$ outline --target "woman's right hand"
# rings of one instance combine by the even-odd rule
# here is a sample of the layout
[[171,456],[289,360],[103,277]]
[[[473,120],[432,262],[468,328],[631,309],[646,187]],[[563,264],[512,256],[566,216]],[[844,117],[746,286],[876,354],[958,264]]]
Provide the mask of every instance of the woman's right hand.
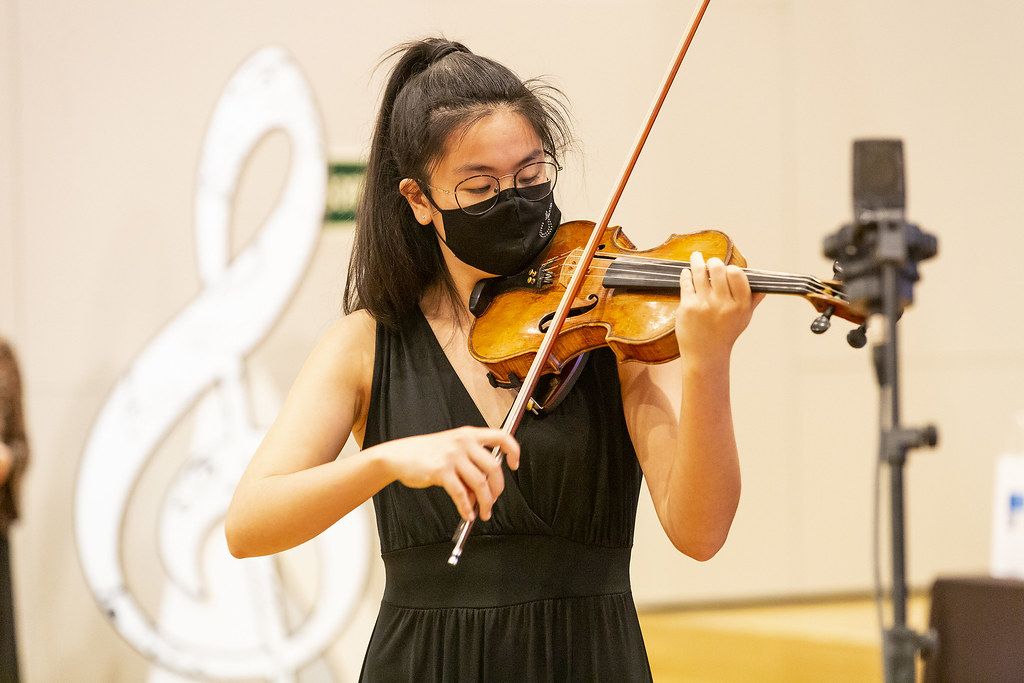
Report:
[[517,441],[499,429],[465,426],[437,433],[404,438],[388,442],[385,458],[395,479],[410,488],[443,487],[455,504],[463,519],[470,520],[474,518],[474,505],[478,505],[480,519],[490,520],[492,507],[504,488],[504,477],[500,461],[492,457],[491,450],[499,445],[511,469],[518,469],[520,452]]

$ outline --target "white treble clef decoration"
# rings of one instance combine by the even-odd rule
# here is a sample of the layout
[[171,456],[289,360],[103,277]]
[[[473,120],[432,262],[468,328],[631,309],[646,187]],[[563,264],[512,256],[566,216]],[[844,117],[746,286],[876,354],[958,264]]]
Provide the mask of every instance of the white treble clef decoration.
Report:
[[[217,105],[203,143],[195,207],[196,253],[203,289],[135,358],[104,404],[89,435],[80,464],[75,505],[75,525],[81,565],[95,599],[122,637],[158,666],[181,675],[214,678],[262,678],[289,682],[332,644],[363,593],[370,557],[369,523],[363,511],[349,515],[317,539],[319,593],[308,616],[298,625],[291,624],[289,602],[272,557],[236,560],[228,555],[221,525],[233,489],[265,430],[254,422],[245,358],[263,338],[287,305],[310,262],[323,224],[327,166],[319,117],[308,84],[285,50],[271,46],[254,54],[234,73]],[[125,580],[121,532],[131,494],[154,454],[173,427],[189,415],[195,417],[187,461],[167,490],[158,525],[158,550],[167,578],[158,615],[148,615]],[[229,262],[229,229],[235,190],[249,154],[268,133],[282,129],[291,139],[291,162],[286,184],[278,203],[251,243]]]

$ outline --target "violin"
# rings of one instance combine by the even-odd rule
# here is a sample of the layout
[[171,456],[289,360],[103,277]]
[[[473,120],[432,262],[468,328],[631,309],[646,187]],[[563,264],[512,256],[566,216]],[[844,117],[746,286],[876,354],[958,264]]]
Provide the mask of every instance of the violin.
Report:
[[[827,330],[833,315],[862,326],[865,316],[851,309],[840,282],[807,276],[745,268],[747,262],[727,234],[713,229],[669,237],[664,243],[651,249],[638,251],[620,227],[606,227],[563,325],[541,370],[542,374],[560,374],[572,360],[593,349],[608,345],[619,359],[661,364],[680,356],[675,334],[675,313],[679,303],[679,277],[694,250],[744,268],[753,291],[800,296],[808,300],[820,314],[810,328],[819,334]],[[585,245],[595,227],[592,221],[572,221],[561,225],[543,252],[519,275],[481,280],[472,292],[469,305],[474,318],[469,335],[469,350],[474,358],[488,367],[492,386],[518,389],[530,368],[569,283],[578,268]]]

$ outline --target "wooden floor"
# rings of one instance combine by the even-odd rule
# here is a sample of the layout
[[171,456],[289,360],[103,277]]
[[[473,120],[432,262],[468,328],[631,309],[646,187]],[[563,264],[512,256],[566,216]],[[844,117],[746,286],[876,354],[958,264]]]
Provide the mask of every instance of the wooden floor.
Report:
[[[654,677],[657,682],[725,682],[880,681],[882,677],[880,637],[875,605],[872,599],[836,599],[813,602],[796,602],[737,607],[690,609],[668,612],[641,612],[640,619]],[[908,606],[908,621],[914,629],[923,630],[927,623],[927,598],[915,595]]]

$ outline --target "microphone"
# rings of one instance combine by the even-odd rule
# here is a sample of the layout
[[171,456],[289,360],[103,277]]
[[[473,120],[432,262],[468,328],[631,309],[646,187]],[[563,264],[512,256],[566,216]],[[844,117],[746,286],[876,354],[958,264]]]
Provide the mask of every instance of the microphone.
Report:
[[881,311],[883,295],[882,272],[886,263],[896,268],[897,316],[912,302],[913,283],[919,279],[916,264],[937,254],[937,239],[905,220],[906,194],[902,140],[897,139],[865,139],[853,141],[853,221],[825,239],[825,254],[839,262],[846,295],[852,308],[866,315]]
[[898,139],[866,139],[853,141],[853,204],[854,222],[862,225],[882,221],[903,221],[905,210],[905,191],[903,149],[902,141]]

